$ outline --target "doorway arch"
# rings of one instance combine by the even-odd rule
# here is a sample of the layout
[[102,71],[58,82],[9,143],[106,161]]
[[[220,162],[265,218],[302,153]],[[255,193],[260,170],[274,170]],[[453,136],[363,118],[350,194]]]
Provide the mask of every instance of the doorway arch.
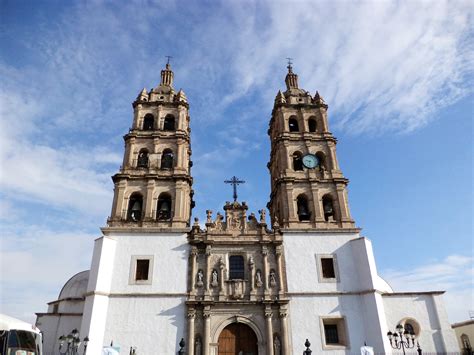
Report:
[[236,322],[238,323],[232,323],[226,326],[220,333],[218,340],[218,355],[258,355],[258,341],[257,336],[250,326],[246,325],[247,324]]

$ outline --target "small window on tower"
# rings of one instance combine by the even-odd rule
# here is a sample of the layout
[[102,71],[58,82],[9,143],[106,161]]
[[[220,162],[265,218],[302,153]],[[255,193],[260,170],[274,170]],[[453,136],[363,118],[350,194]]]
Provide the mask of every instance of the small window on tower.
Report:
[[174,131],[175,129],[175,118],[174,116],[169,114],[169,115],[166,116],[164,120],[164,124],[163,129],[166,131]]
[[292,132],[298,132],[299,130],[298,122],[296,118],[296,116],[291,116],[289,119],[289,131]]
[[144,118],[143,126],[143,130],[149,131],[147,130],[153,130],[154,126],[154,116],[151,114],[146,114]]
[[317,126],[316,119],[312,118],[309,118],[308,120],[308,124],[309,132],[316,132],[317,130]]
[[319,164],[319,168],[321,171],[328,170],[327,164],[325,156],[323,152],[318,152],[317,151],[316,156],[318,159]]
[[329,258],[323,257],[325,258],[321,258],[321,266],[323,278],[336,278],[334,266],[334,262],[333,258]]
[[161,163],[161,169],[172,169],[173,167],[173,152],[169,149],[165,149],[162,154]]
[[136,262],[136,267],[135,280],[138,281],[144,281],[148,280],[149,274],[149,270],[150,260],[148,259],[138,259]]
[[130,272],[129,279],[129,284],[142,285],[148,285],[152,283],[153,265],[153,259],[154,259],[152,255],[132,255],[131,260]]
[[234,255],[229,257],[229,279],[233,280],[234,279],[244,279],[244,260],[243,256],[239,255]]
[[293,167],[294,171],[301,171],[303,170],[302,155],[300,152],[295,152],[293,155]]
[[348,341],[345,323],[345,319],[342,317],[324,317],[321,319],[322,327],[324,332],[323,339],[323,348],[328,349],[334,349],[346,347],[348,346]]

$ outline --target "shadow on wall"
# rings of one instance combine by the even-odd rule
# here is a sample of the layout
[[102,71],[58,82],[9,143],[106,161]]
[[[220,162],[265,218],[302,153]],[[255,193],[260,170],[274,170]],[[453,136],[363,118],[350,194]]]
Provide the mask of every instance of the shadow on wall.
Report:
[[175,347],[176,351],[178,351],[181,338],[186,338],[185,325],[184,321],[185,317],[184,311],[185,312],[184,302],[184,298],[182,303],[177,306],[164,310],[157,314],[158,317],[165,317],[169,323],[176,328]]

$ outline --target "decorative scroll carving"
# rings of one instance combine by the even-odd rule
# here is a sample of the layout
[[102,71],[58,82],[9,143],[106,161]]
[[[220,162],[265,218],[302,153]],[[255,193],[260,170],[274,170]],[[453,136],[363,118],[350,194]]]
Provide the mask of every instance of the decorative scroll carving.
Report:
[[193,319],[194,319],[196,315],[196,311],[193,309],[192,309],[188,311],[187,316],[188,318]]

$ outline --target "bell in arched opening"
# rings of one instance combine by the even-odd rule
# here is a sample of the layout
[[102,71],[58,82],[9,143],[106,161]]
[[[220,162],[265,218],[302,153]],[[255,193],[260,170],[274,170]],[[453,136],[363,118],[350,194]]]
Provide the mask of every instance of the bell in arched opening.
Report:
[[160,220],[169,220],[171,217],[171,198],[170,196],[166,194],[161,194],[158,200],[157,211],[157,219]]
[[324,196],[323,199],[323,205],[324,217],[326,221],[333,221],[334,219],[334,210],[333,201],[331,197],[329,196]]
[[140,221],[142,217],[142,200],[141,196],[137,195],[135,195],[130,198],[128,214],[128,220],[136,222],[136,221]]
[[300,221],[309,221],[310,219],[311,214],[308,207],[308,203],[306,197],[302,195],[299,195],[297,199],[297,212],[299,220]]

